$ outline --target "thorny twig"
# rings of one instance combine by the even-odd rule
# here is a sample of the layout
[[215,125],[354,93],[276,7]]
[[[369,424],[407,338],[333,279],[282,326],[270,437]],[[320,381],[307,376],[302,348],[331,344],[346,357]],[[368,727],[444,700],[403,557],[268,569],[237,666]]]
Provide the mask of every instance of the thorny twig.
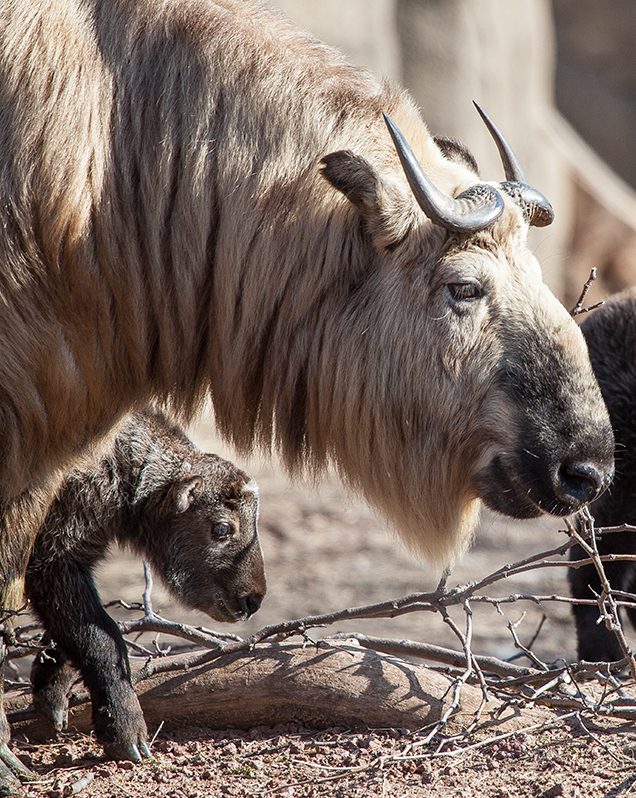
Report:
[[[411,595],[373,604],[283,622],[265,627],[245,639],[171,621],[160,616],[152,607],[152,576],[146,563],[144,570],[145,586],[142,603],[133,605],[119,604],[131,610],[143,610],[142,617],[120,622],[120,629],[127,635],[147,632],[166,634],[186,640],[199,648],[175,664],[142,646],[146,662],[134,677],[137,682],[157,673],[192,668],[227,655],[250,651],[263,641],[281,641],[298,634],[312,645],[307,635],[309,629],[330,626],[343,621],[397,617],[409,613],[426,611],[439,614],[458,639],[460,651],[408,640],[389,640],[355,633],[338,635],[315,644],[325,646],[341,644],[343,639],[355,640],[362,646],[401,657],[408,657],[443,663],[454,678],[449,687],[449,700],[441,719],[418,738],[417,745],[420,749],[437,740],[437,752],[449,744],[466,746],[467,734],[479,723],[479,710],[473,722],[461,737],[443,737],[446,724],[460,707],[462,685],[472,683],[481,686],[483,700],[481,709],[492,693],[508,707],[539,704],[587,717],[606,716],[636,719],[636,700],[624,695],[625,683],[618,682],[613,675],[627,666],[634,677],[635,663],[620,627],[619,606],[634,606],[636,595],[611,590],[603,571],[603,562],[635,558],[628,555],[599,555],[595,540],[600,536],[636,531],[636,526],[623,525],[589,532],[589,541],[572,528],[565,543],[513,563],[509,563],[470,583],[448,588],[446,574],[435,590]],[[549,667],[532,653],[536,633],[528,646],[520,641],[517,632],[518,622],[508,624],[516,647],[527,655],[531,664],[525,667],[495,657],[476,654],[472,649],[473,611],[483,604],[495,606],[501,614],[503,605],[528,601],[536,605],[552,602],[598,605],[603,616],[623,641],[624,659],[616,663],[564,663]],[[576,568],[590,563],[601,573],[602,595],[595,599],[576,599],[558,595],[512,594],[491,595],[483,592],[503,585],[509,577],[546,567]],[[39,645],[32,627],[25,627],[24,632],[18,627],[15,633],[23,655]],[[577,543],[585,551],[586,559],[570,561],[565,557]],[[464,632],[449,613],[451,607],[462,608],[465,620]],[[584,677],[588,680],[580,684],[579,677]],[[71,702],[80,704],[81,696]]]
[[593,267],[588,278],[583,287],[580,295],[576,303],[569,313],[573,318],[577,316],[591,311],[603,305],[604,304],[604,300],[599,301],[588,307],[584,307],[583,304],[588,293],[592,283],[597,279],[597,268]]
[[602,588],[602,592],[598,598],[599,610],[607,628],[614,633],[624,656],[628,663],[632,678],[636,681],[636,659],[626,640],[618,612],[618,605],[603,566],[602,559],[597,546],[594,520],[587,508],[579,512],[579,518],[584,528],[586,538],[582,536],[573,524],[566,519],[568,533],[589,556],[598,574]]

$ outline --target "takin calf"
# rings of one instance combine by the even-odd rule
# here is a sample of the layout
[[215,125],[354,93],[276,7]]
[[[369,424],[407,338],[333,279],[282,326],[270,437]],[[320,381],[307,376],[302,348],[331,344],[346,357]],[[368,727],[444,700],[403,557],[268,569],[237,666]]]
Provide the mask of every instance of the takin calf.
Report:
[[233,622],[247,618],[258,609],[266,589],[262,556],[257,533],[258,497],[256,484],[230,462],[198,450],[181,431],[158,412],[149,409],[130,417],[118,434],[111,450],[95,467],[70,473],[37,536],[27,572],[27,595],[55,645],[36,659],[31,673],[35,705],[57,730],[64,727],[68,704],[67,696],[79,670],[90,693],[96,735],[112,758],[138,760],[149,754],[145,721],[132,685],[126,645],[116,624],[104,610],[93,580],[93,568],[104,556],[114,539],[146,557],[174,596],[187,606],[205,612],[218,621]]
[[[636,524],[636,425],[635,420],[636,398],[636,289],[630,289],[619,294],[585,320],[580,326],[587,341],[591,361],[610,415],[616,442],[616,473],[611,489],[590,506],[597,527],[608,527],[625,523]],[[596,606],[574,605],[573,610],[576,626],[579,658],[589,661],[614,661],[622,658],[623,654],[614,633],[599,622],[599,612]],[[602,590],[599,578],[593,565],[569,570],[569,578],[572,596],[581,599],[595,598]],[[613,589],[636,593],[636,561],[604,562],[605,572]],[[608,535],[597,539],[600,554],[636,554],[636,533],[627,532]],[[571,559],[580,559],[586,556],[578,545],[571,550]],[[636,609],[627,609],[627,615],[636,629]]]

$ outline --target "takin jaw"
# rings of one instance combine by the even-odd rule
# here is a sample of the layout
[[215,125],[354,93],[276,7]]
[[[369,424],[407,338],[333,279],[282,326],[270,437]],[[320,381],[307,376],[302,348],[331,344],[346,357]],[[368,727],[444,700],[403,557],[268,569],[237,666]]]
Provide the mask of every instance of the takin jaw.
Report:
[[[448,565],[468,547],[481,503],[509,517],[526,518],[548,513],[566,516],[592,500],[606,488],[613,474],[613,438],[609,420],[579,328],[540,280],[535,259],[515,269],[507,260],[480,255],[478,266],[465,255],[461,268],[480,275],[488,290],[482,298],[457,312],[447,303],[447,284],[437,288],[432,279],[400,289],[397,275],[377,288],[387,296],[400,295],[399,316],[410,315],[409,331],[428,346],[393,348],[391,359],[382,353],[382,341],[376,338],[358,353],[367,370],[381,376],[380,400],[364,417],[364,393],[356,394],[352,379],[341,387],[343,397],[358,413],[356,423],[341,431],[339,461],[361,476],[358,483],[372,503],[395,522],[406,542],[436,564]],[[352,436],[365,435],[365,458],[355,456],[364,448]],[[406,341],[408,336],[394,334],[392,340]],[[444,265],[436,262],[437,282]],[[360,343],[365,337],[356,333],[350,336]],[[400,401],[395,400],[398,383]]]
[[[342,150],[323,158],[324,177],[350,201],[362,220],[373,275],[347,303],[347,319],[335,335],[328,324],[316,362],[329,363],[320,397],[334,395],[342,419],[323,411],[319,424],[307,424],[305,430],[312,451],[327,451],[346,479],[393,521],[407,542],[437,564],[448,564],[468,545],[480,502],[511,517],[531,517],[544,513],[567,515],[595,498],[607,487],[613,473],[613,438],[608,418],[581,334],[571,317],[542,282],[539,266],[526,247],[528,225],[548,225],[554,216],[547,200],[525,184],[517,163],[506,154],[504,164],[507,180],[496,189],[483,183],[477,186],[474,160],[446,165],[456,181],[450,195],[440,198],[403,140],[392,130],[401,163],[426,220],[413,203],[400,176],[385,162],[380,171],[360,157]],[[488,218],[464,223],[464,214],[475,198],[494,194],[496,208]],[[507,145],[493,133],[503,158]],[[448,148],[442,151],[447,159],[458,160]],[[428,167],[435,161],[434,153],[427,152]],[[347,362],[346,368],[332,369],[338,362]]]
[[540,310],[517,330],[511,324],[503,338],[503,352],[496,378],[497,389],[510,409],[510,421],[499,429],[506,438],[492,447],[487,463],[477,473],[474,482],[476,492],[491,509],[512,517],[529,518],[545,513],[561,516],[569,515],[599,497],[612,481],[614,469],[614,439],[607,411],[592,371],[586,347],[580,331],[560,304],[545,292]]

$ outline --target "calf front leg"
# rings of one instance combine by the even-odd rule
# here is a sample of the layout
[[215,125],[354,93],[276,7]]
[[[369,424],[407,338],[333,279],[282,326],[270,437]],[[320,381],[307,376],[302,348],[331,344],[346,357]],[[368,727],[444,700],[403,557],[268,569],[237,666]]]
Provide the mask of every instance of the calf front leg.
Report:
[[53,562],[48,558],[45,564],[33,562],[27,574],[27,593],[46,630],[62,652],[59,662],[52,665],[49,673],[35,673],[43,678],[40,685],[52,699],[54,708],[60,710],[60,696],[66,686],[62,681],[68,677],[67,659],[79,670],[91,696],[93,720],[97,737],[104,746],[106,754],[111,758],[138,761],[151,755],[147,744],[147,731],[142,711],[132,685],[126,646],[117,626],[103,608],[95,587],[91,571],[85,565],[57,559]]

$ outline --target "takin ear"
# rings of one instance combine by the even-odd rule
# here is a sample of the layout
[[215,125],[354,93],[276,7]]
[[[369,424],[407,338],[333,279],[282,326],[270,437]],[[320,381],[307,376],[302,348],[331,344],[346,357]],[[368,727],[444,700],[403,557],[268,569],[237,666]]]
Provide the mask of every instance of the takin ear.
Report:
[[346,196],[361,215],[378,251],[390,250],[403,240],[416,221],[416,214],[408,196],[404,194],[399,185],[383,179],[368,161],[348,150],[340,150],[324,156],[321,161],[321,174],[332,186]]
[[478,165],[472,153],[460,142],[457,139],[435,136],[434,141],[446,159],[457,162],[467,167],[479,177],[479,170]]
[[204,484],[204,479],[200,476],[192,476],[174,481],[167,493],[164,503],[164,507],[167,513],[173,514],[175,513],[179,514],[185,512],[193,503],[197,499],[202,495]]

